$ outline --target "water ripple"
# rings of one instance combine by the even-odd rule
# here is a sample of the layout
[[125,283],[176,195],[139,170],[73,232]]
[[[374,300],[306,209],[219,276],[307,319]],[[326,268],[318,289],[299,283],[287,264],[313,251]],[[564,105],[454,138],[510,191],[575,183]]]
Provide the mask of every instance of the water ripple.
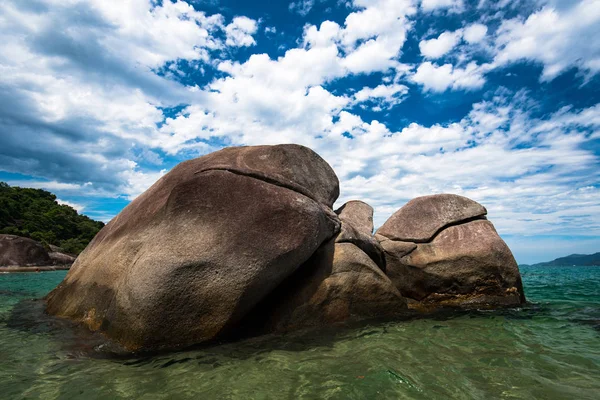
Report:
[[389,321],[373,322],[351,327],[250,339],[240,342],[168,354],[122,358],[96,355],[93,347],[69,330],[35,318],[35,303],[22,303],[28,299],[43,296],[63,278],[63,271],[34,274],[7,274],[0,276],[0,375],[3,398],[82,399],[148,398],[159,399],[359,399],[382,398],[429,399],[597,399],[600,388],[600,268],[561,268],[539,269],[528,267],[522,269],[526,293],[530,303],[519,309],[439,314],[428,318],[416,318],[409,321]]

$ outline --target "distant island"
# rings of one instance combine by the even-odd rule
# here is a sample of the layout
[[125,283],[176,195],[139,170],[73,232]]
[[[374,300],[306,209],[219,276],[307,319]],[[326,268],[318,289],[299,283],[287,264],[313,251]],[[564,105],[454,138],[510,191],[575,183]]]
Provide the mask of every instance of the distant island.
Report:
[[534,266],[538,267],[555,266],[600,266],[600,252],[595,253],[587,255],[583,254],[573,254],[568,256],[562,257],[556,259],[551,261],[533,264],[521,264],[521,266]]
[[8,234],[32,239],[39,242],[49,250],[51,246],[58,246],[63,252],[75,255],[79,254],[105,224],[80,214],[70,206],[58,203],[56,195],[44,190],[27,188],[13,187],[4,182],[0,182],[0,234]]

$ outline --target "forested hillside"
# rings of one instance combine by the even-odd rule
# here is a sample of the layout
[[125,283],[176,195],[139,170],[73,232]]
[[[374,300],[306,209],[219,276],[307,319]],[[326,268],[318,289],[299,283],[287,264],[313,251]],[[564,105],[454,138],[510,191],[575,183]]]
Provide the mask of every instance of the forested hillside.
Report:
[[52,244],[61,247],[65,252],[79,254],[105,224],[94,220],[86,216],[80,215],[70,206],[58,204],[55,195],[45,190],[15,187],[10,186],[4,182],[0,182],[0,233],[11,234],[27,237],[37,240],[46,245]]
[[588,255],[584,254],[574,254],[564,257],[558,258],[552,261],[535,264],[535,266],[600,266],[600,252]]

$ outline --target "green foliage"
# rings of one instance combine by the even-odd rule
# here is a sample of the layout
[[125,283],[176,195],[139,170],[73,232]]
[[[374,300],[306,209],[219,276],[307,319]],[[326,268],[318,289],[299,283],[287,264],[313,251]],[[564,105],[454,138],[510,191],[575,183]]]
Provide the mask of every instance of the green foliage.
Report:
[[84,215],[80,215],[70,206],[57,204],[55,195],[47,191],[39,189],[12,187],[0,181],[0,233],[13,234],[31,238],[40,242],[47,246],[51,244],[61,247],[68,253],[79,254],[105,224],[95,221]]
[[66,253],[77,254],[81,253],[85,248],[89,242],[89,241],[76,238],[72,238],[70,239],[64,240],[60,242],[60,246]]

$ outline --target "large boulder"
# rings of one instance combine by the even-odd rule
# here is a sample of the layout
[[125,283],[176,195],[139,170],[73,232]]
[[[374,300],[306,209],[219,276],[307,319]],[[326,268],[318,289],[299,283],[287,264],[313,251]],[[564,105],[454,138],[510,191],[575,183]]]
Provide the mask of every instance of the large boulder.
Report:
[[352,200],[335,211],[342,223],[340,232],[336,237],[319,248],[312,257],[264,301],[247,320],[247,324],[262,333],[287,331],[309,326],[318,326],[375,317],[399,315],[403,314],[407,308],[406,301],[395,286],[385,274],[385,261],[382,248],[372,235],[373,227],[373,208],[364,202]]
[[376,233],[389,239],[414,242],[428,242],[438,232],[446,226],[471,219],[479,218],[487,214],[486,208],[474,201],[462,196],[450,194],[439,194],[435,195],[424,196],[413,199],[395,213],[378,229]]
[[385,271],[385,258],[381,246],[373,235],[373,208],[365,202],[353,200],[344,204],[335,212],[338,216],[342,224],[340,232],[334,241],[337,243],[351,243],[360,249],[369,256],[382,271]]
[[415,198],[391,217],[378,231],[376,236],[385,252],[387,274],[403,296],[410,299],[410,305],[415,308],[435,308],[440,306],[467,307],[518,305],[525,301],[521,279],[517,264],[509,248],[497,233],[492,224],[485,217],[485,208],[473,201],[460,196],[446,194]]
[[361,201],[350,201],[334,212],[332,207],[340,191],[337,178],[328,164],[309,148],[293,145],[229,148],[177,165],[105,226],[77,259],[65,279],[46,299],[48,313],[83,323],[92,330],[101,332],[131,351],[181,347],[207,341],[318,326],[373,317],[403,315],[409,302],[412,308],[447,306],[515,305],[525,301],[520,276],[512,254],[486,218],[486,209],[470,199],[448,194],[416,198],[397,212],[373,235],[373,208]]
[[309,327],[323,326],[338,323],[355,321],[367,318],[396,316],[405,314],[407,307],[406,301],[391,281],[369,256],[352,243],[338,243],[332,240],[322,246],[307,262],[285,281],[268,297],[264,300],[244,322],[242,329],[256,334],[272,332],[284,332]]
[[368,204],[359,200],[352,200],[347,202],[337,209],[336,212],[342,222],[352,226],[358,232],[371,236],[373,233],[373,219],[374,209]]
[[53,265],[59,265],[64,266],[73,264],[76,259],[75,255],[67,253],[61,247],[50,244],[48,245],[49,249],[49,255]]
[[53,265],[69,265],[73,264],[76,259],[77,258],[73,255],[61,252],[53,251],[48,253],[50,258]]
[[14,235],[0,234],[0,266],[38,266],[51,265],[52,261],[45,248],[37,241],[27,238]]
[[228,148],[178,165],[135,200],[101,230],[76,261],[63,282],[47,296],[47,312],[81,322],[91,329],[100,331],[130,350],[180,347],[209,340],[230,334],[244,317],[262,300],[309,259],[321,245],[339,232],[340,222],[330,208],[340,192],[337,177],[327,163],[308,148],[296,145]]

